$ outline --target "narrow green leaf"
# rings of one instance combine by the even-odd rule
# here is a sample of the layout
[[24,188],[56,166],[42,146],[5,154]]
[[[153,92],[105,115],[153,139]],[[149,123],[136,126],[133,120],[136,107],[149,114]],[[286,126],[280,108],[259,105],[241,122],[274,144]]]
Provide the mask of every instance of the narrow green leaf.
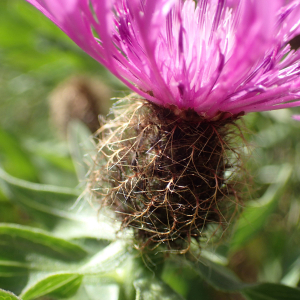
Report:
[[[84,276],[82,283],[75,295],[70,298],[70,300],[124,300],[120,294],[120,286],[117,284],[106,279],[103,279],[103,276],[97,277],[99,276]],[[127,299],[133,299],[131,298],[124,298]]]
[[29,180],[37,180],[38,176],[35,168],[30,160],[29,156],[26,152],[21,146],[18,140],[14,137],[0,128],[0,161],[4,168],[15,176]]
[[62,187],[47,185],[39,184],[31,182],[16,178],[10,175],[0,168],[0,178],[9,184],[10,186],[14,186],[19,188],[23,188],[25,190],[33,190],[37,192],[52,193],[57,193],[63,195],[70,196],[70,195],[74,196],[78,196],[78,191],[74,190],[76,189]]
[[11,291],[16,294],[19,294],[24,286],[25,286],[28,279],[29,271],[29,265],[25,257],[24,253],[21,253],[21,251],[17,251],[20,249],[15,249],[11,247],[7,247],[2,244],[0,239],[0,288]]
[[300,257],[297,257],[295,261],[291,264],[289,270],[284,276],[281,280],[281,283],[289,286],[296,287],[298,283],[300,280]]
[[82,275],[71,273],[65,273],[61,274],[53,274],[46,277],[36,282],[32,285],[24,290],[21,294],[22,299],[25,300],[35,299],[42,296],[48,295],[52,295],[61,298],[67,298],[75,294],[79,287],[82,281]]
[[22,276],[26,276],[30,267],[26,262],[23,262],[15,260],[0,260],[0,277],[9,277]]
[[58,143],[52,140],[48,141],[38,141],[33,137],[31,138],[26,138],[23,143],[30,153],[34,159],[35,165],[38,170],[39,178],[41,182],[45,182],[51,185],[74,187],[78,185],[78,181],[76,175],[74,165],[70,156],[67,144],[63,143]]
[[[51,295],[60,298],[73,296],[77,291],[83,279],[85,279],[84,284],[86,288],[86,292],[94,299],[91,295],[92,291],[98,290],[98,284],[102,285],[102,290],[107,292],[108,291],[119,282],[121,282],[125,279],[115,270],[128,256],[126,244],[119,242],[115,242],[82,264],[74,265],[76,264],[62,266],[62,270],[54,273],[57,263],[53,260],[53,272],[31,272],[29,281],[26,287],[21,294],[23,300],[35,299],[36,298],[45,295]],[[105,285],[109,283],[110,287],[106,288]],[[119,288],[116,292],[114,295],[118,295]],[[49,265],[47,261],[45,265]]]
[[250,300],[299,300],[300,298],[300,289],[296,288],[293,288],[279,284],[263,283],[264,284],[259,284],[252,286],[254,287],[247,288],[242,291],[242,294]]
[[11,292],[0,289],[0,300],[21,300],[21,299],[12,293]]
[[286,163],[281,169],[277,177],[276,183],[272,184],[265,193],[261,199],[248,203],[248,205],[240,216],[237,222],[234,234],[231,242],[230,251],[234,252],[241,247],[247,242],[262,229],[269,215],[273,212],[276,207],[276,203],[281,197],[283,191],[290,178],[292,171],[292,167]]
[[[26,244],[21,247],[22,251],[16,251],[19,247],[15,247],[1,246],[0,251],[0,287],[10,290],[16,293],[20,293],[26,285],[26,291],[31,289],[48,276],[52,276],[64,273],[83,276],[89,276],[93,275],[108,279],[114,283],[124,281],[124,276],[128,276],[122,272],[120,273],[115,270],[123,263],[128,260],[130,256],[126,244],[121,242],[115,242],[105,248],[90,258],[74,262],[70,262],[71,258],[65,259],[65,256],[61,257],[61,250],[58,255],[50,253],[46,247],[36,250],[34,242],[31,248],[26,250]],[[64,247],[62,251],[67,250],[72,254],[72,249]],[[6,252],[13,250],[11,255]],[[52,239],[52,242],[56,243],[58,242]]]
[[86,199],[78,199],[79,194],[75,189],[65,188],[55,186],[38,184],[29,182],[15,178],[0,169],[0,180],[2,179],[6,185],[11,198],[20,205],[39,222],[43,224],[60,236],[70,238],[78,238],[87,237],[110,240],[115,239],[115,233],[119,228],[118,222],[114,222],[102,216],[99,221],[96,209],[93,209]]
[[[99,294],[96,294],[95,297],[91,297],[87,293],[85,286],[82,283],[81,285],[77,291],[76,294],[68,298],[70,300],[99,300],[96,297],[98,297]],[[117,298],[116,300],[118,300]]]
[[35,252],[42,253],[46,255],[57,257],[66,260],[74,260],[81,259],[87,255],[86,251],[79,246],[73,243],[60,238],[58,238],[42,230],[30,227],[12,224],[0,223],[0,240],[2,245],[7,245],[16,249],[20,251]]
[[165,300],[183,300],[182,296],[181,296],[173,291],[168,285],[159,280],[155,278],[147,278],[143,279],[135,280],[134,284],[136,291],[136,300],[158,300],[156,299]]
[[91,167],[93,163],[92,156],[94,156],[96,149],[96,145],[92,142],[91,132],[86,125],[79,121],[73,120],[70,124],[68,128],[68,142],[70,151],[79,181],[86,180],[86,175]]
[[216,289],[226,292],[239,292],[241,293],[250,300],[296,300],[300,299],[300,289],[296,288],[289,287],[281,284],[265,283],[250,284],[241,282],[230,270],[222,266],[201,258],[201,263],[200,261],[192,263],[183,259],[183,264],[193,269],[199,276]]
[[38,184],[15,178],[11,176],[1,169],[0,170],[0,181],[2,179],[7,188],[7,197],[11,199],[26,210],[30,214],[34,217],[42,224],[46,225],[49,229],[53,228],[58,220],[69,218],[70,219],[72,215],[68,210],[75,202],[79,194],[75,189],[65,188],[55,186]]
[[212,286],[218,290],[229,292],[233,292],[238,291],[248,286],[248,285],[240,281],[235,274],[228,269],[220,265],[214,263],[206,259],[202,258],[201,257],[200,261],[192,263],[185,260],[185,264],[191,268],[202,278],[208,283]]
[[[107,273],[113,271],[124,261],[129,258],[128,246],[125,242],[121,241],[117,241],[112,243],[101,251],[96,254],[87,261],[79,270],[81,274],[94,274]],[[116,275],[115,280],[118,281],[118,275]]]

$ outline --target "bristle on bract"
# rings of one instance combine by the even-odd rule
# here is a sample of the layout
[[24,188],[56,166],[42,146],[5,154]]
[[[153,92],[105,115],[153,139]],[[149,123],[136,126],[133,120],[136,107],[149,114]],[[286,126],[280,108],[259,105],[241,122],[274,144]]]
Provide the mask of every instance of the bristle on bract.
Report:
[[240,152],[233,147],[240,132],[236,122],[238,116],[217,121],[208,121],[201,118],[198,114],[191,110],[182,112],[161,107],[143,100],[123,101],[114,108],[112,119],[107,121],[98,131],[98,152],[90,179],[90,189],[103,206],[109,206],[114,210],[116,215],[122,222],[122,228],[132,227],[134,231],[138,248],[154,248],[159,245],[165,245],[168,250],[177,250],[182,253],[189,249],[191,239],[199,240],[204,234],[208,224],[216,224],[220,227],[226,226],[239,203],[238,194],[235,190],[235,186],[232,176],[240,167]]

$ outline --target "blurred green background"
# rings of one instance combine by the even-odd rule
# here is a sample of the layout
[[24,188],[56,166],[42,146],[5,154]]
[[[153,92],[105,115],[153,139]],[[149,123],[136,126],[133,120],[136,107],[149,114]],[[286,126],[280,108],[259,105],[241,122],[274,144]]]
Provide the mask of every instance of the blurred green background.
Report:
[[[49,120],[49,93],[53,91],[57,85],[72,76],[81,75],[93,75],[111,87],[113,91],[112,95],[116,96],[126,89],[107,71],[100,65],[88,56],[59,30],[56,26],[25,1],[19,0],[1,0],[0,7],[0,92],[1,97],[0,106],[1,146],[1,164],[12,175],[29,180],[40,182],[54,183],[62,185],[67,184],[74,184],[74,182],[65,180],[50,178],[39,169],[44,162],[40,160],[41,156],[48,156],[48,164],[51,160],[51,155],[64,155],[63,146],[57,138],[57,133]],[[61,161],[65,166],[66,171],[72,167]],[[59,161],[52,161],[52,165],[59,164]],[[4,139],[11,145],[4,145]]]
[[[129,91],[106,70],[77,47],[67,36],[35,9],[23,0],[0,0],[0,167],[14,177],[33,182],[81,189],[66,140],[62,138],[49,120],[49,95],[62,82],[74,75],[83,75],[97,78],[110,87],[112,97],[124,96]],[[237,224],[229,226],[226,238],[219,244],[210,250],[228,259],[229,266],[246,282],[264,281],[285,283],[291,286],[299,286],[300,272],[300,228],[299,224],[300,208],[300,123],[290,118],[293,113],[300,113],[299,109],[250,114],[245,117],[242,125],[248,145],[245,149],[246,156],[245,167],[251,178],[244,186],[244,204],[246,208]],[[29,225],[48,230],[51,230],[16,199],[16,195],[8,193],[6,185],[0,180],[0,222]]]

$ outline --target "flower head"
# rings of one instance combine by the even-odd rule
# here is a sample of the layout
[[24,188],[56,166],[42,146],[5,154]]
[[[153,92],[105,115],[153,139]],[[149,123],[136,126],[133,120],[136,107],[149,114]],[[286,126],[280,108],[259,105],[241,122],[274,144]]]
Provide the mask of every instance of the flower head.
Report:
[[112,110],[113,115],[98,131],[98,146],[93,165],[90,170],[88,189],[102,205],[106,205],[113,209],[122,222],[122,228],[132,227],[139,247],[144,247],[161,245],[184,252],[188,251],[191,240],[207,236],[206,228],[212,225],[213,232],[229,223],[240,206],[239,184],[234,181],[235,173],[241,169],[241,148],[234,146],[239,140],[238,116],[249,112],[272,110],[300,105],[300,51],[291,49],[290,41],[300,33],[300,0],[98,0],[28,0],[56,24],[87,53],[103,65],[139,95],[150,102],[128,96],[128,103],[124,100]]
[[299,106],[300,90],[300,51],[292,50],[288,42],[300,32],[300,1],[261,0],[132,0],[26,0],[35,6],[58,26],[87,53],[110,70],[116,76],[134,91],[151,102],[167,107],[176,107],[180,110],[192,109],[206,119],[211,119],[219,115],[226,116],[257,111],[262,111]]

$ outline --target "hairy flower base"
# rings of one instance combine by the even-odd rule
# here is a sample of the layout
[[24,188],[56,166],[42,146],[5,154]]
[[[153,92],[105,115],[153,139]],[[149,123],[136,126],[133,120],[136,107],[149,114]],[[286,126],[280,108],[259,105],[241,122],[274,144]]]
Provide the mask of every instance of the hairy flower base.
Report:
[[222,227],[228,223],[238,203],[237,193],[234,188],[232,175],[239,167],[239,153],[233,147],[240,130],[236,124],[237,117],[220,121],[210,122],[204,120],[193,111],[187,111],[183,114],[137,99],[132,102],[122,103],[115,107],[113,119],[108,121],[100,128],[98,136],[99,140],[98,153],[91,176],[91,189],[103,206],[111,206],[117,215],[122,221],[122,228],[133,227],[139,248],[154,247],[163,243],[169,249],[183,252],[188,249],[192,238],[198,239],[204,236],[208,224],[214,223]]

